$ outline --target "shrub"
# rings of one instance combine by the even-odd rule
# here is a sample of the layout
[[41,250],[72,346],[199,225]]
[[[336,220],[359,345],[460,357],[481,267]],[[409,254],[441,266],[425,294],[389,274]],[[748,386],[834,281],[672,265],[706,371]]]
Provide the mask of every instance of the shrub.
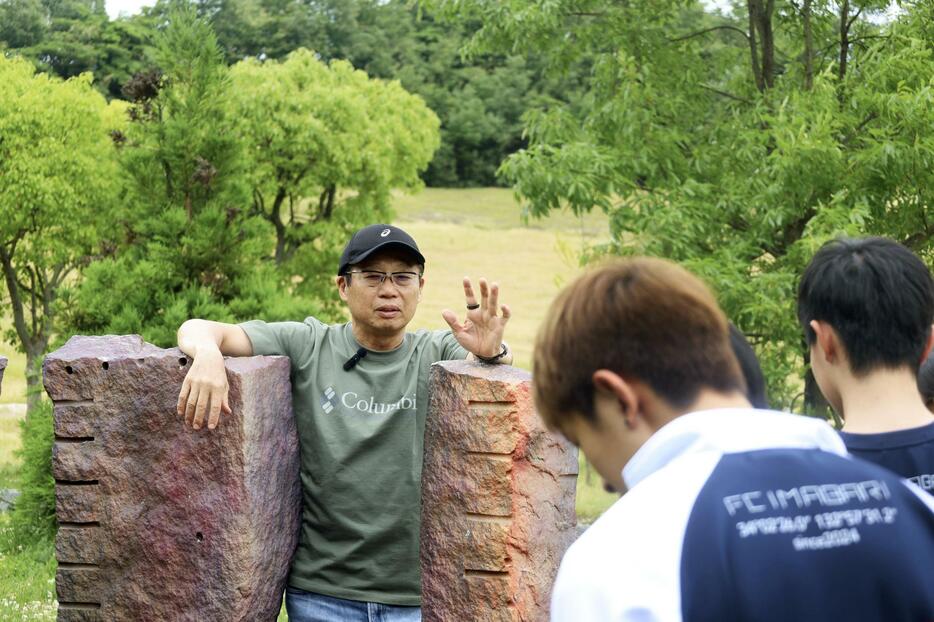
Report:
[[40,543],[51,542],[54,538],[56,530],[55,507],[55,483],[52,474],[52,448],[54,441],[54,435],[51,403],[44,400],[25,417],[21,424],[22,447],[15,453],[22,463],[22,467],[19,477],[21,495],[16,499],[11,518],[11,525],[15,540],[24,543]]

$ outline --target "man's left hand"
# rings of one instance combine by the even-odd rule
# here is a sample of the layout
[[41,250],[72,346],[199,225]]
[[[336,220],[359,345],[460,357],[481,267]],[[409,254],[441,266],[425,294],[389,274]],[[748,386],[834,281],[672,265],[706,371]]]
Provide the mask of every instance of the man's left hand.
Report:
[[[511,315],[508,305],[498,306],[499,287],[497,283],[488,284],[484,278],[479,279],[480,301],[476,299],[470,279],[466,276],[463,281],[467,310],[466,319],[462,325],[453,310],[445,309],[441,314],[450,327],[455,338],[469,352],[478,357],[489,358],[497,356],[502,350],[504,328]],[[500,361],[507,364],[511,362],[511,355],[506,356],[510,359]]]

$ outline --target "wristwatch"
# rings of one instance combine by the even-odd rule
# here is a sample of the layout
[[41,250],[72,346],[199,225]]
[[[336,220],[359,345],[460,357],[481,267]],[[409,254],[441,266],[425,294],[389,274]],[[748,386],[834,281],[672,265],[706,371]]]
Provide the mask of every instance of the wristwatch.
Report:
[[500,353],[491,357],[483,357],[478,355],[474,355],[480,362],[488,364],[492,364],[497,362],[508,354],[509,351],[506,343],[502,341],[502,349]]

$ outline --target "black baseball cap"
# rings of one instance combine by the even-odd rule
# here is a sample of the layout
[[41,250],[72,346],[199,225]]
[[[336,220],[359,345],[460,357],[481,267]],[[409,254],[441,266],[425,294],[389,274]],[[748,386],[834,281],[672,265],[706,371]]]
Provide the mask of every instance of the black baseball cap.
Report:
[[348,267],[364,260],[377,250],[393,246],[397,246],[410,251],[418,259],[417,263],[425,265],[425,259],[419,250],[415,241],[412,237],[400,228],[386,224],[373,224],[356,231],[347,244],[341,256],[338,271],[338,275],[344,274]]

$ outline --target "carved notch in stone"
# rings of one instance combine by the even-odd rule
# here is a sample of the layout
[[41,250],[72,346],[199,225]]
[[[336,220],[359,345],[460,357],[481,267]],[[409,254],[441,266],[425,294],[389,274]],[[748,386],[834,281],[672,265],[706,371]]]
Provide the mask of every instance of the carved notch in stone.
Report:
[[191,363],[178,349],[162,350],[136,336],[117,337],[73,337],[64,347],[45,358],[44,383],[54,405],[53,475],[56,480],[56,510],[58,522],[56,584],[60,622],[111,620],[276,620],[290,562],[297,540],[300,503],[297,436],[292,415],[288,359],[281,357],[257,357],[227,360],[232,416],[224,416],[216,430],[191,430],[175,412],[179,389]]
[[532,407],[529,373],[507,366],[483,366],[460,361],[435,364],[432,368],[422,484],[421,558],[423,589],[423,615],[426,622],[471,620],[477,622],[547,621],[551,587],[563,553],[576,535],[575,492],[578,451],[566,442],[548,433]]

